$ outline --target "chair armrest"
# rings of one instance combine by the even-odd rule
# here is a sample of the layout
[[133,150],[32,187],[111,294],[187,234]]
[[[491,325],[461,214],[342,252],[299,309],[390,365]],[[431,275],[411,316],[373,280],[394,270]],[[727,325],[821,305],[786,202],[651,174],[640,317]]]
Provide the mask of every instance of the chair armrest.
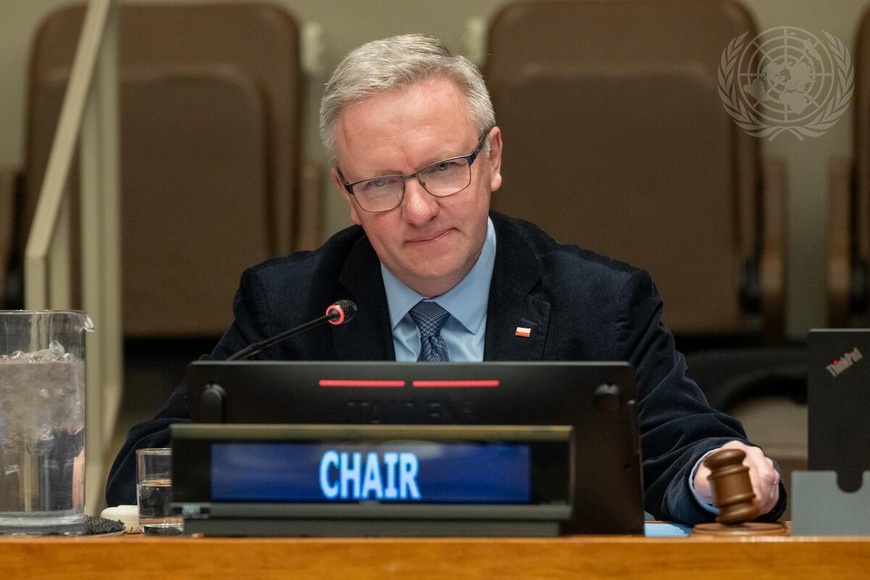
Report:
[[321,210],[322,194],[322,167],[319,163],[308,160],[304,160],[301,167],[299,194],[298,213],[295,220],[298,232],[293,250],[312,250],[318,247],[321,243],[322,214]]
[[785,286],[787,271],[786,249],[787,244],[785,192],[787,188],[786,182],[785,161],[780,158],[764,158],[762,162],[762,220],[759,263],[759,303],[762,337],[766,346],[774,346],[782,344],[785,334],[785,325],[786,305]]
[[15,231],[15,210],[22,173],[17,167],[3,166],[0,170],[0,308],[4,307],[7,297],[7,275],[9,270]]
[[829,162],[829,180],[826,259],[826,303],[827,325],[832,328],[848,326],[851,308],[851,300],[852,240],[851,221],[849,217],[852,186],[852,164],[850,160],[842,158],[832,158]]

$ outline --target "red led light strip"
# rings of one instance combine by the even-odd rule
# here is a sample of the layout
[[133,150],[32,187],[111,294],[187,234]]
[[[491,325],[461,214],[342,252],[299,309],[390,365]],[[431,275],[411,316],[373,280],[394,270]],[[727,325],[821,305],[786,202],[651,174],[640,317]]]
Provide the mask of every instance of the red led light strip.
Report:
[[405,380],[365,380],[343,379],[319,379],[318,384],[322,387],[376,387],[401,388],[406,386]]
[[[485,379],[483,380],[420,380],[412,381],[412,386],[416,388],[492,388],[500,386],[500,381],[496,379]],[[352,379],[319,379],[318,384],[322,387],[369,387],[392,388],[402,388],[406,386],[406,381],[402,380],[374,380],[368,379],[364,380]]]
[[490,387],[497,387],[501,384],[499,380],[419,380],[411,382],[413,387],[426,388],[467,388]]

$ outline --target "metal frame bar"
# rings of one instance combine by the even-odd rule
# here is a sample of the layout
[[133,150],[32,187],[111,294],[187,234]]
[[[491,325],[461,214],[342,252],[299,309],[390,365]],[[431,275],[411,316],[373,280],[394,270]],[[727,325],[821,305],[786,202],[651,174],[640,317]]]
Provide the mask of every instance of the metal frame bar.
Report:
[[109,445],[117,416],[123,380],[120,239],[120,175],[117,48],[119,23],[117,3],[112,0],[90,0],[81,33],[32,228],[25,252],[25,305],[29,310],[68,309],[71,302],[70,220],[66,186],[77,140],[81,138],[81,204],[83,308],[95,322],[96,333],[88,337],[86,391],[86,510],[93,514],[101,504]]

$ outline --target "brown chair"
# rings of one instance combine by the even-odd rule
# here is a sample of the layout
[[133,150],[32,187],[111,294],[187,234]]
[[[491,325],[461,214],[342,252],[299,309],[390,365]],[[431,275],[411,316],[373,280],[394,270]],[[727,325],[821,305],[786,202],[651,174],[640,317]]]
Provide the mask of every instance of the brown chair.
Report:
[[870,8],[862,16],[857,33],[853,58],[855,69],[855,86],[852,98],[853,110],[853,159],[832,158],[829,163],[829,193],[827,235],[827,323],[829,327],[867,326],[870,321],[870,299],[870,223]]
[[573,243],[650,270],[665,300],[664,319],[675,334],[688,337],[751,337],[769,344],[780,344],[784,335],[785,226],[782,164],[761,159],[758,140],[738,129],[723,107],[718,94],[717,72],[721,55],[731,39],[756,28],[747,10],[732,0],[531,0],[506,4],[491,22],[485,75],[493,96],[497,119],[504,135],[503,186],[493,197],[493,208],[537,223],[562,242]]
[[[300,66],[299,30],[292,17],[276,6],[256,3],[203,5],[123,5],[120,10],[119,61],[121,112],[122,293],[125,337],[215,337],[224,331],[230,322],[233,295],[243,268],[270,257],[313,246],[319,242],[319,192],[303,184],[312,173],[303,171],[301,128],[303,76]],[[9,235],[13,261],[18,265],[32,220],[84,12],[83,5],[54,11],[42,24],[34,41],[28,90],[26,167],[11,179],[18,195],[0,192],[0,205],[15,202],[15,232]],[[69,182],[74,201],[78,186],[75,174]],[[0,251],[5,227],[0,215]]]

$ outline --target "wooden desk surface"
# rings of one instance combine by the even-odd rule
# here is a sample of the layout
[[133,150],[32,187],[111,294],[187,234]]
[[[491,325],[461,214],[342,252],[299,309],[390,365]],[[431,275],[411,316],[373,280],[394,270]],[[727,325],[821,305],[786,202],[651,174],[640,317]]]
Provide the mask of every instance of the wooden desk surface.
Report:
[[154,538],[135,535],[123,537],[39,538],[0,538],[0,577],[12,579],[129,580],[168,580],[207,579],[260,580],[293,578],[332,579],[476,579],[593,578],[698,580],[707,578],[772,579],[868,578],[870,561],[870,537],[769,537],[737,540],[716,538],[572,537],[552,539],[415,539]]

